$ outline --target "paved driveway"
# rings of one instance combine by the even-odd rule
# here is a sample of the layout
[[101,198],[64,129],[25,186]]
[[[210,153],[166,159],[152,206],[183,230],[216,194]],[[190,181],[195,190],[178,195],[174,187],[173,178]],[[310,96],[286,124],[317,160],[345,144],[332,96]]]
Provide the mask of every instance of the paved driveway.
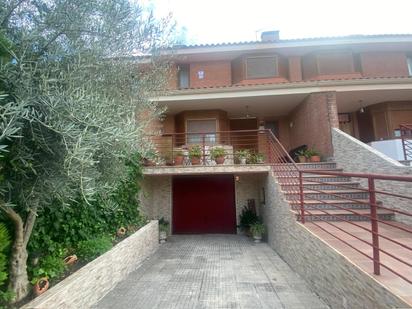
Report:
[[310,292],[305,282],[266,244],[255,244],[249,239],[243,236],[227,235],[201,235],[197,236],[172,236],[168,243],[161,246],[157,253],[143,264],[139,269],[132,273],[121,282],[97,304],[95,308],[134,308],[138,309],[169,308],[248,308],[252,309],[265,308],[274,308],[313,309],[328,308],[316,295]]

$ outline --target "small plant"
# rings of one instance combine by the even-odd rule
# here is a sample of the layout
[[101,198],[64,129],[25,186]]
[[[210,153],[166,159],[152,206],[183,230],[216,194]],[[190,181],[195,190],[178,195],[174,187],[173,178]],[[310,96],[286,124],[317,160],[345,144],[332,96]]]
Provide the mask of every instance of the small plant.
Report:
[[38,264],[32,270],[32,278],[31,282],[33,285],[37,283],[40,278],[46,278],[51,279],[56,278],[60,276],[65,272],[66,266],[63,259],[59,256],[52,255],[48,255],[40,258]]
[[313,156],[318,156],[320,155],[319,151],[318,151],[314,149],[310,149],[306,150],[306,157],[309,158]]
[[193,145],[189,150],[189,156],[191,159],[194,158],[200,158],[202,155],[202,149],[200,145]]
[[256,164],[263,163],[264,161],[264,155],[260,153],[254,153],[250,155],[248,162],[250,164]]
[[7,261],[6,252],[10,244],[10,237],[7,229],[5,225],[4,224],[0,224],[0,287],[3,285],[7,278]]
[[100,237],[79,242],[77,246],[77,252],[79,257],[82,258],[87,261],[90,261],[94,259],[112,248],[112,241],[110,237],[106,236],[102,236]]
[[212,149],[211,148],[210,154],[211,152],[211,157],[214,161],[217,158],[224,157],[228,154],[227,153],[224,148],[220,147],[216,147]]
[[168,233],[169,231],[169,224],[170,226],[169,222],[162,217],[159,221],[159,229],[161,232],[165,232]]
[[253,236],[259,236],[261,237],[265,232],[265,226],[260,222],[255,222],[250,226],[250,230]]
[[304,150],[302,149],[297,152],[296,153],[297,156],[303,157],[307,157],[308,155],[307,150]]
[[249,150],[247,149],[240,149],[235,152],[235,156],[241,165],[242,164],[246,164],[247,160],[249,159],[251,154]]
[[259,218],[256,213],[253,209],[247,206],[245,206],[242,211],[240,215],[240,225],[241,229],[245,231],[249,231],[251,225],[259,221]]

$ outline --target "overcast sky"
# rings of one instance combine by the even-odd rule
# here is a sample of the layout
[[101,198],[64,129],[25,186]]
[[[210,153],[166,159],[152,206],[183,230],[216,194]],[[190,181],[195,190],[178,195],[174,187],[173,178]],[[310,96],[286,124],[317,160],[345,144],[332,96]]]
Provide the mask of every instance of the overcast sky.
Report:
[[156,0],[144,0],[144,2],[151,2],[155,10],[157,16],[163,16],[171,12],[179,28],[186,27],[188,43],[193,44],[248,41],[259,39],[261,31],[276,29],[280,31],[280,35],[283,39],[308,37],[362,34],[412,33],[412,0],[278,0]]

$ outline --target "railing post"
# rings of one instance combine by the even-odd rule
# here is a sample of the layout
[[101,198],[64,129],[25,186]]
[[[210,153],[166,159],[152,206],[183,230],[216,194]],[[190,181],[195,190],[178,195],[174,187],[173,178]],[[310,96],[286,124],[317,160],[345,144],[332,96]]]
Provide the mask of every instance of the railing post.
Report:
[[370,204],[371,223],[372,235],[373,252],[374,274],[380,275],[380,257],[379,242],[377,209],[375,187],[374,178],[368,175],[369,202]]
[[203,161],[203,165],[206,165],[206,161],[205,146],[205,135],[206,134],[202,133],[202,147]]
[[174,149],[175,137],[173,133],[172,135],[172,139],[171,143],[172,141],[171,157],[171,161],[174,166],[175,164],[175,160]]
[[400,132],[402,143],[403,150],[404,156],[404,160],[406,161],[408,160],[405,141],[405,136],[403,127],[401,124],[400,128]]
[[303,175],[302,171],[299,170],[299,190],[300,204],[301,222],[303,224],[305,224],[305,215],[304,200],[303,183]]

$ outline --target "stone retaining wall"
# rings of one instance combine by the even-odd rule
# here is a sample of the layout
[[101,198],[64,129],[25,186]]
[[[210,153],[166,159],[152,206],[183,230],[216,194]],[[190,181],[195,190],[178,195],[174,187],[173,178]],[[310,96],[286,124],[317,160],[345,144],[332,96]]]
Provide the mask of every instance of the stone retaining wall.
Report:
[[307,229],[302,224],[298,223],[287,202],[275,177],[271,173],[266,180],[265,189],[267,193],[266,204],[262,207],[263,217],[268,230],[268,243],[291,267],[295,271],[307,281],[313,292],[317,294],[334,309],[370,308],[376,309],[399,308],[410,308],[409,306],[381,285],[372,277],[363,271]]
[[142,262],[155,252],[158,249],[159,243],[158,221],[152,221],[115,246],[109,251],[89,263],[67,278],[60,282],[55,286],[23,307],[23,309],[36,308],[57,308],[61,309],[72,308],[89,308],[98,302],[98,300],[108,293],[115,285],[140,266]]
[[[397,161],[392,159],[375,149],[338,129],[334,128],[332,131],[332,139],[334,150],[334,158],[337,164],[338,168],[343,168],[344,172],[393,175],[412,176],[412,167],[405,166]],[[382,181],[376,181],[376,189],[384,191],[403,195],[412,196],[412,182]],[[411,212],[410,200],[391,197],[377,193],[377,200],[382,201],[385,207],[407,211]],[[395,219],[400,222],[412,224],[412,218],[404,215],[395,214]],[[367,188],[367,180],[357,179],[361,183],[363,187]]]

